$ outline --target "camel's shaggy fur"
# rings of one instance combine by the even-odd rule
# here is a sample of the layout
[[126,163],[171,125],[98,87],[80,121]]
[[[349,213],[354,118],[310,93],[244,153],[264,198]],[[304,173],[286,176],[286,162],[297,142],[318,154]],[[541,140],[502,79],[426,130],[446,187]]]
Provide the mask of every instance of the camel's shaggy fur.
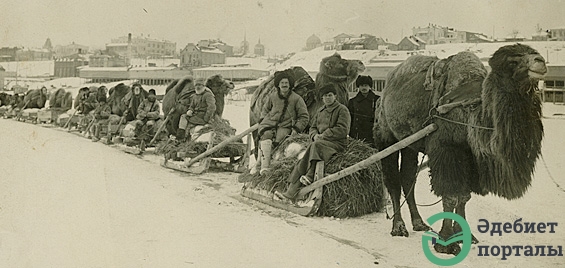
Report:
[[[444,212],[457,207],[457,213],[464,217],[464,207],[472,192],[483,195],[490,193],[509,199],[519,198],[523,195],[530,184],[536,161],[540,154],[543,131],[541,120],[541,101],[535,91],[539,77],[547,72],[544,60],[537,51],[525,45],[517,44],[500,48],[489,61],[492,70],[488,75],[480,59],[469,52],[462,52],[447,59],[439,60],[435,57],[415,56],[408,59],[393,70],[389,75],[377,115],[378,122],[375,126],[375,140],[381,149],[414,133],[433,121],[438,126],[437,130],[407,149],[401,151],[402,163],[398,167],[398,153],[382,160],[385,181],[393,200],[393,205],[398,206],[401,186],[407,196],[415,229],[425,230],[426,226],[421,224],[421,219],[414,202],[413,192],[410,188],[414,181],[417,150],[426,153],[429,158],[432,192],[444,198]],[[439,106],[469,99],[478,99],[474,104],[462,104],[443,113],[438,112]],[[399,212],[393,224],[393,235],[407,235]],[[443,234],[451,233],[451,228],[444,225],[442,229]],[[457,251],[446,250],[441,252],[457,254]],[[459,96],[454,99],[447,96]]]
[[35,108],[40,109],[44,107],[46,102],[48,98],[46,94],[46,89],[42,88],[44,89],[41,89],[31,90],[27,92],[24,98],[24,103],[28,103],[27,104],[26,108]]

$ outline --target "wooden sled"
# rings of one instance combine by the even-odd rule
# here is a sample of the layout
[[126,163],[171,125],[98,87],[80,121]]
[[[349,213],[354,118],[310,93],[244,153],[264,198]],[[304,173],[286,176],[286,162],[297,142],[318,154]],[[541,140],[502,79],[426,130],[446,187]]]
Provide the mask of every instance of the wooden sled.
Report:
[[66,112],[59,108],[55,108],[53,109],[39,110],[37,114],[37,122],[43,126],[46,127],[53,127],[53,125],[61,114],[65,113]]
[[[120,150],[130,154],[137,155],[141,155],[145,150],[145,141],[143,140],[139,140],[135,138],[124,138],[122,143],[117,143],[116,146]],[[132,143],[136,143],[136,144],[132,146],[131,146],[127,144],[131,144]]]
[[[198,156],[193,159],[184,157],[184,161],[173,161],[166,158],[161,162],[161,166],[175,170],[195,174],[201,174],[207,171],[209,168],[211,160],[211,157],[200,157]],[[211,132],[210,138],[208,142],[207,151],[213,148],[214,132]]]
[[[313,216],[319,208],[322,200],[323,187],[319,187],[310,192],[306,197],[295,203],[292,203],[278,199],[274,194],[265,190],[261,190],[253,188],[250,182],[244,183],[244,185],[240,193],[242,196],[267,204],[271,206],[304,216]],[[314,178],[314,182],[324,176],[324,165],[323,161],[319,161],[316,165]]]
[[[231,166],[232,170],[227,171],[242,172],[247,169],[248,162],[244,159],[248,159],[250,154],[250,148],[251,140],[250,133],[259,128],[259,124],[255,124],[250,128],[235,136],[229,138],[214,146],[213,143],[213,136],[212,134],[208,145],[207,150],[201,154],[191,159],[185,159],[185,162],[173,161],[173,162],[166,160],[161,163],[162,166],[181,171],[192,173],[201,173],[208,170],[212,161],[212,155],[217,152],[224,147],[229,145],[247,135],[248,137],[247,149],[245,155],[243,156],[244,160],[241,164],[233,165]],[[197,168],[192,166],[197,163],[205,160],[205,167],[200,164]],[[195,170],[195,172],[191,172],[191,168]]]
[[250,182],[246,182],[242,188],[241,195],[281,209],[283,209],[304,216],[313,215],[314,211],[314,207],[317,201],[321,202],[322,196],[322,189],[324,185],[338,180],[360,170],[364,169],[397,151],[400,150],[425,137],[437,129],[436,124],[430,124],[421,130],[362,161],[356,164],[346,168],[336,173],[330,174],[319,179],[315,178],[323,173],[318,170],[319,168],[317,164],[316,169],[316,175],[313,183],[301,189],[297,195],[296,199],[311,202],[312,196],[316,197],[312,206],[312,211],[306,214],[306,209],[298,208],[294,204],[290,204],[277,200],[264,190],[251,190]]

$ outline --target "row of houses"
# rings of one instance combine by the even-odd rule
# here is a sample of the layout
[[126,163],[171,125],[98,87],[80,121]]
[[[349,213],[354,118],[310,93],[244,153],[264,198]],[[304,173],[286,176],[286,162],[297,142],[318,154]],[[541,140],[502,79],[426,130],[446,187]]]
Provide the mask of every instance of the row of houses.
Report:
[[[404,37],[398,44],[388,42],[388,40],[368,34],[357,35],[342,33],[336,36],[330,41],[322,42],[320,38],[314,34],[307,38],[305,50],[311,50],[318,47],[324,47],[325,50],[352,50],[356,49],[365,50],[374,50],[378,49],[399,50],[407,51],[412,50],[422,50],[427,45],[459,43],[489,43],[499,41],[488,37],[484,34],[474,32],[457,30],[453,28],[432,24],[425,27],[414,27],[412,30],[412,35]],[[565,41],[565,27],[537,31],[539,32],[532,36],[532,41]],[[516,33],[505,37],[502,41],[510,41],[517,42],[526,41],[525,37]]]

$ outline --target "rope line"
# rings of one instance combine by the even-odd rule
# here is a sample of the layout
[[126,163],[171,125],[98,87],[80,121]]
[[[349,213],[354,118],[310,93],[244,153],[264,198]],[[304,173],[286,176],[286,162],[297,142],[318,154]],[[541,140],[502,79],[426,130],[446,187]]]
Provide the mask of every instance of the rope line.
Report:
[[555,184],[557,188],[563,192],[565,192],[565,189],[564,189],[557,183],[549,170],[549,169],[543,156],[544,155],[541,155],[543,166],[544,164],[545,169],[553,183]]
[[432,117],[436,118],[449,122],[457,124],[471,127],[476,128],[488,130],[493,130],[495,129],[490,127],[478,126],[469,124],[461,122],[448,119],[444,117],[442,117],[438,115],[432,115]]

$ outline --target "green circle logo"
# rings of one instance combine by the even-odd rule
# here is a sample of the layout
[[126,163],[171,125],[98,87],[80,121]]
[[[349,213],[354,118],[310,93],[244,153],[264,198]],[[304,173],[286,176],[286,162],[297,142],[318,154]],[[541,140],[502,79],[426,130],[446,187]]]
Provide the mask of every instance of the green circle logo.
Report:
[[[430,231],[425,232],[422,238],[422,245],[424,253],[428,260],[437,265],[444,266],[451,266],[460,263],[469,253],[471,248],[472,238],[470,227],[468,223],[464,218],[457,214],[449,212],[442,212],[431,216],[427,220],[427,222],[430,226],[436,222],[445,219],[450,219],[458,223],[461,227],[461,232],[454,234],[445,241],[441,239],[437,233]],[[455,257],[448,259],[443,259],[438,257],[431,252],[430,247],[430,241],[433,244],[438,243],[444,246],[447,246],[453,243],[457,243],[458,241],[462,241],[462,245],[461,252]]]

